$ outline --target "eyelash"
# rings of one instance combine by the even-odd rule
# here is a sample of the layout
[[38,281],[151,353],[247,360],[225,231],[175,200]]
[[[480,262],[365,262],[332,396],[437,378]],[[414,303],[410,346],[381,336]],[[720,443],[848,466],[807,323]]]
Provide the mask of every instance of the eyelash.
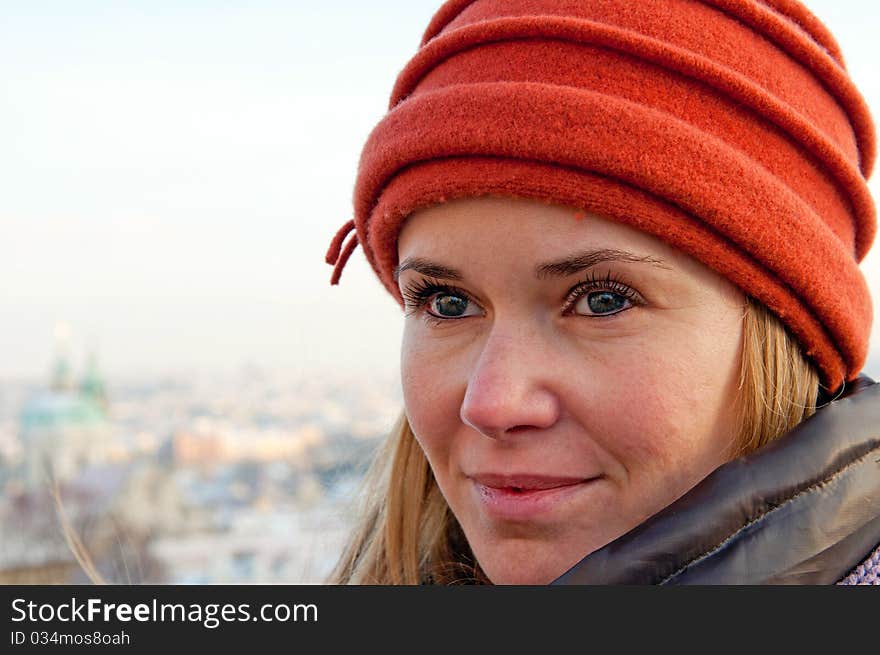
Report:
[[[428,302],[431,297],[438,293],[455,296],[465,299],[469,302],[474,302],[469,294],[459,287],[431,281],[427,279],[420,279],[405,286],[402,292],[407,309],[405,316],[410,316],[419,312]],[[447,321],[456,319],[437,317],[425,312],[425,320],[432,324],[438,325]]]
[[[586,279],[576,285],[566,294],[564,311],[569,311],[580,298],[595,290],[610,291],[627,299],[634,305],[642,304],[638,294],[627,282],[610,271],[603,277],[597,277],[592,270]],[[424,308],[435,294],[455,296],[470,302],[475,302],[467,292],[456,286],[426,279],[420,279],[404,287],[402,292],[407,308],[406,316],[414,315]],[[425,321],[437,326],[460,318],[441,317],[425,312]],[[608,318],[627,310],[620,310],[609,314],[587,316],[587,318]]]

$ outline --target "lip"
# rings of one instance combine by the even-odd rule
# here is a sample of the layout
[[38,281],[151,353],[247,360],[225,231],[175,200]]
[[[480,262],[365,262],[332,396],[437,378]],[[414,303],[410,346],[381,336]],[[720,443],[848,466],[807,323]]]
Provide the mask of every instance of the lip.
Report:
[[593,482],[602,476],[584,477],[565,477],[528,474],[506,474],[484,473],[470,476],[479,506],[490,516],[497,519],[509,521],[527,521],[551,516],[551,512],[557,512]]

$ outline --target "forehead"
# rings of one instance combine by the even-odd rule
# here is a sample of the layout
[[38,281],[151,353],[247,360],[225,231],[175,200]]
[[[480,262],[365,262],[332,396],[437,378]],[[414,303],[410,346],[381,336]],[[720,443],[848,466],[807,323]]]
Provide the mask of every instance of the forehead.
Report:
[[409,257],[446,256],[485,265],[510,259],[530,264],[552,260],[583,247],[620,249],[639,255],[650,255],[671,263],[678,263],[687,256],[654,236],[617,221],[606,219],[573,207],[545,203],[541,201],[509,197],[482,196],[474,198],[455,199],[415,211],[405,221],[398,238],[398,257],[400,262]]

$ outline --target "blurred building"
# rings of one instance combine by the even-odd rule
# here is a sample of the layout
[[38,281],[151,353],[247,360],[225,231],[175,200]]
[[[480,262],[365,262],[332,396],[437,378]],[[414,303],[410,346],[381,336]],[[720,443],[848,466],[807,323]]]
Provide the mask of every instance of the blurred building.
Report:
[[351,519],[333,503],[324,503],[307,509],[290,507],[256,507],[237,512],[227,530],[180,536],[169,535],[151,541],[148,557],[163,570],[168,584],[246,584],[256,582],[274,584],[314,584],[323,582],[335,565],[350,530]]
[[19,430],[22,454],[22,477],[27,490],[46,488],[50,475],[59,481],[69,480],[85,469],[120,458],[123,454],[114,448],[111,425],[108,416],[108,402],[104,383],[98,370],[94,353],[90,356],[86,370],[78,383],[75,379],[66,351],[62,346],[56,357],[48,387],[38,392],[26,401],[20,415]]
[[228,420],[205,417],[198,417],[187,427],[177,431],[172,438],[173,459],[176,466],[212,465],[242,461],[254,461],[269,462],[281,460],[300,461],[312,450],[323,443],[325,436],[321,427],[310,423],[287,428],[242,427]]

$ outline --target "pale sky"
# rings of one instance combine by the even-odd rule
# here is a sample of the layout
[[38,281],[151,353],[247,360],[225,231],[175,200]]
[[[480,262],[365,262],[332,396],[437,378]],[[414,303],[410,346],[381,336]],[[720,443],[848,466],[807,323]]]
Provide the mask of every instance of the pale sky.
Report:
[[[331,237],[352,214],[351,198],[359,153],[369,132],[385,112],[395,77],[417,48],[420,37],[441,0],[304,1],[288,0],[196,1],[0,0],[0,235],[0,377],[44,378],[53,356],[53,336],[60,321],[67,325],[74,365],[81,368],[88,345],[96,346],[101,367],[111,376],[125,377],[190,369],[225,372],[251,362],[274,370],[396,370],[403,319],[399,307],[377,280],[358,247],[347,264],[339,286],[328,285],[332,268],[322,261]],[[828,25],[841,43],[851,74],[875,112],[880,112],[880,76],[877,72],[880,2],[849,0],[809,0],[805,3]],[[862,264],[880,316],[880,244]],[[880,378],[880,317],[874,325],[869,373]]]

